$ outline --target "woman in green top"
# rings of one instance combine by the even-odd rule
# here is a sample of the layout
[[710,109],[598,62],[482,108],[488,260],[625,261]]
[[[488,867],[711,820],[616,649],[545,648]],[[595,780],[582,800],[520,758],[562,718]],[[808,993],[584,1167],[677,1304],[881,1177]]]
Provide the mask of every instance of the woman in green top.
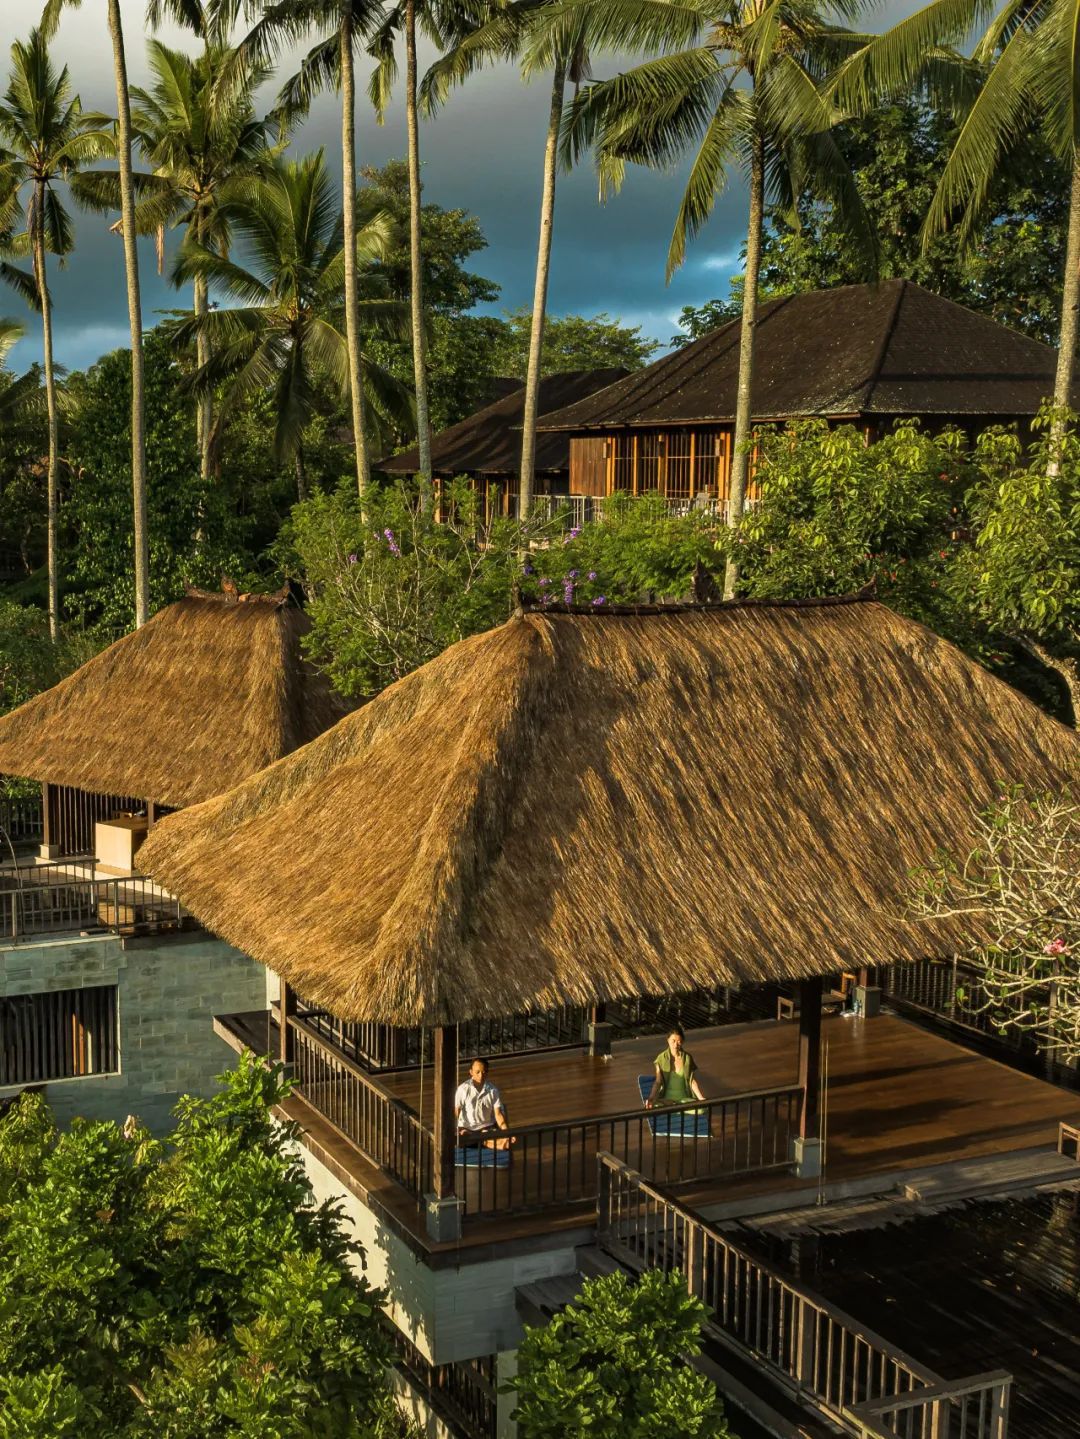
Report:
[[691,1053],[684,1048],[685,1035],[681,1027],[676,1025],[667,1036],[667,1048],[658,1055],[654,1063],[655,1073],[653,1088],[646,1102],[646,1109],[651,1108],[658,1103],[675,1104],[688,1103],[694,1098],[706,1102],[697,1077],[697,1067]]

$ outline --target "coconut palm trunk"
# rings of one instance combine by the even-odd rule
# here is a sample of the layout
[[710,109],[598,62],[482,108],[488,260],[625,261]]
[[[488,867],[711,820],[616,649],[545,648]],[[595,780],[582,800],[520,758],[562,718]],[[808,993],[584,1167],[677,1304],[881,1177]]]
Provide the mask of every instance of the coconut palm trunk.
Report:
[[559,137],[564,98],[566,68],[560,64],[554,72],[545,152],[539,238],[525,394],[518,508],[519,518],[524,519],[531,508],[534,486],[536,436],[543,343],[553,230]]
[[[738,526],[743,514],[749,468],[752,413],[753,354],[758,303],[758,291],[764,206],[765,168],[763,137],[756,133],[751,143],[749,222],[747,236],[746,264],[740,335],[739,366],[732,461],[727,501],[727,524],[732,531]],[[729,550],[725,567],[724,598],[734,598],[739,580],[739,566],[733,545]]]
[[410,298],[420,482],[425,505],[430,502],[432,471],[430,414],[428,387],[426,334],[423,300],[420,163],[417,99],[416,14],[415,0],[407,0],[405,16],[406,62],[406,106],[410,216]]
[[[212,398],[208,389],[199,393],[196,415],[197,440],[200,459],[200,478],[204,486],[210,477],[210,446],[213,423]],[[200,275],[195,278],[193,285],[194,314],[200,322],[196,334],[196,360],[199,371],[203,373],[210,357],[210,349],[205,324],[205,318],[209,311],[209,290],[206,278]],[[200,219],[195,226],[195,237],[199,244],[205,243],[202,223]]]
[[47,483],[47,530],[48,614],[50,638],[55,644],[59,636],[58,517],[59,505],[58,482],[58,414],[53,346],[51,300],[48,289],[46,267],[45,222],[46,181],[40,177],[35,183],[33,223],[31,227],[34,273],[40,301],[43,332],[43,355],[47,412],[48,444]]
[[355,149],[355,82],[353,58],[353,30],[351,8],[347,6],[340,29],[340,78],[342,105],[343,195],[343,223],[345,290],[345,320],[358,493],[362,500],[370,481],[370,466],[365,429],[365,413],[360,352],[358,291],[356,255],[356,193],[357,183]]
[[1074,149],[1064,277],[1062,312],[1054,393],[1054,416],[1051,433],[1051,473],[1056,474],[1060,466],[1060,451],[1066,428],[1065,413],[1072,403],[1078,333],[1080,329],[1080,149]]
[[132,175],[130,102],[119,0],[108,0],[108,22],[113,48],[118,111],[118,163],[120,183],[122,224],[131,343],[131,420],[134,551],[135,622],[140,628],[149,618],[149,546],[148,542],[145,444],[145,399],[141,307],[136,234],[134,188]]

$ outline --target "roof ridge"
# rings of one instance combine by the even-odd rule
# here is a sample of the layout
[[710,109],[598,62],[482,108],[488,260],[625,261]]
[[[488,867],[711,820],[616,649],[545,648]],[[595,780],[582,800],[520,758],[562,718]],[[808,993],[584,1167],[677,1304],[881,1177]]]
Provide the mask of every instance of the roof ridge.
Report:
[[859,591],[842,595],[810,596],[792,598],[750,597],[710,601],[686,601],[596,606],[522,601],[522,613],[528,615],[546,615],[553,614],[597,618],[612,616],[630,617],[730,611],[744,609],[811,609],[879,602],[875,585],[871,583]]

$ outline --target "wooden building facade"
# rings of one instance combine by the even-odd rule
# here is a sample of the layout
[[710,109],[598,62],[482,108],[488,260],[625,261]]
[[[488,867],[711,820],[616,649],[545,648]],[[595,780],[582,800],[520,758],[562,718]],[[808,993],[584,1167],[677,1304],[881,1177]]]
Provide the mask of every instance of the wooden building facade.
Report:
[[[870,443],[899,419],[915,417],[932,429],[954,424],[974,434],[994,423],[1028,424],[1052,390],[1057,356],[1053,348],[902,279],[876,285],[849,286],[766,301],[760,308],[755,338],[754,424],[766,426],[811,418],[857,425]],[[541,433],[569,437],[569,494],[598,500],[613,494],[661,494],[675,507],[725,503],[731,468],[741,322],[734,320],[654,364],[540,419]]]

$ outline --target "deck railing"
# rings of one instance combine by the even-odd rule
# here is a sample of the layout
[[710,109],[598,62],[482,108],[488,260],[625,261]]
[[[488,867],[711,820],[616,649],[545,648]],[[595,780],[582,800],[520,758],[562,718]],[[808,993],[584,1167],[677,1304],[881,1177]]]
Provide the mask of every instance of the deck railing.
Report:
[[19,865],[0,867],[0,942],[16,943],[35,936],[73,931],[105,930],[120,934],[153,933],[177,928],[189,918],[178,901],[145,875],[102,878],[93,874],[93,860],[88,861],[89,874],[79,873],[81,865]]
[[300,1096],[334,1125],[372,1163],[382,1169],[418,1199],[432,1190],[433,1138],[410,1109],[386,1091],[358,1065],[330,1045],[304,1018],[288,1018],[293,1044],[294,1074]]
[[598,1244],[634,1269],[656,1268],[682,1274],[690,1291],[708,1307],[710,1332],[768,1370],[784,1387],[858,1439],[1006,1439],[1010,1376],[1000,1371],[951,1384],[851,1317],[732,1242],[730,1238],[648,1182],[644,1176],[608,1153],[598,1158]]
[[[565,529],[580,529],[588,522],[599,522],[604,518],[605,498],[580,495],[537,495],[533,497],[531,513],[548,522],[560,522]],[[700,499],[690,498],[669,498],[664,501],[664,508],[667,514],[678,518],[700,512],[716,519],[721,523],[726,523],[727,504],[714,497]],[[516,496],[510,495],[510,513],[516,514]]]
[[[797,1132],[802,1091],[797,1085],[747,1093],[649,1111],[640,1108],[617,1114],[546,1125],[511,1126],[504,1137],[512,1140],[509,1161],[499,1151],[473,1152],[474,1163],[458,1166],[458,1192],[466,1215],[495,1216],[596,1199],[597,1155],[608,1150],[658,1182],[670,1185],[784,1168],[791,1163],[791,1143]],[[657,1133],[654,1128],[674,1128],[680,1115],[685,1133]]]

